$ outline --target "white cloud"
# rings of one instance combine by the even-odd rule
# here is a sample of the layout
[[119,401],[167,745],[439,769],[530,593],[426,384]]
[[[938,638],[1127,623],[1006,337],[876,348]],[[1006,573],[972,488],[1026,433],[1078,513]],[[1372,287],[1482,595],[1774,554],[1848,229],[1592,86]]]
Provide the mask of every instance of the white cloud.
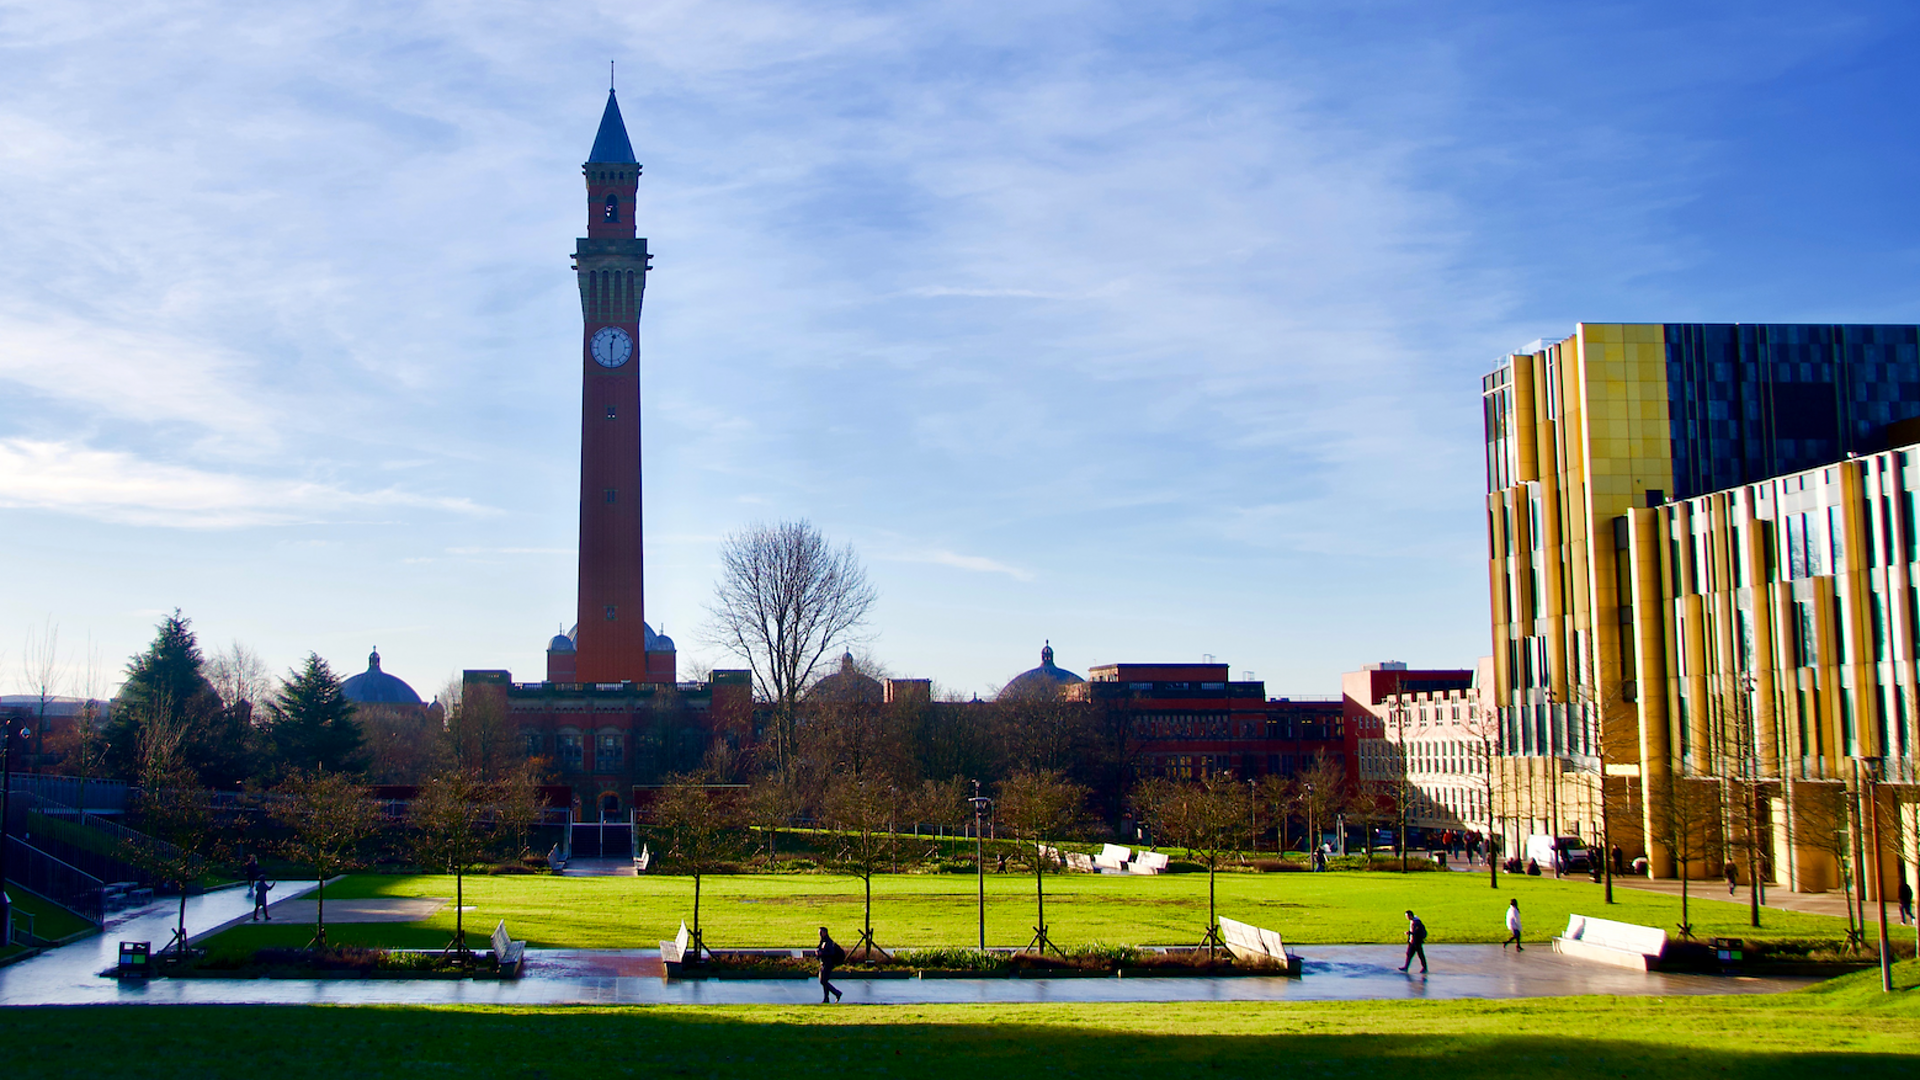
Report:
[[1030,571],[983,556],[965,555],[946,550],[936,549],[918,552],[885,554],[876,557],[884,561],[941,565],[976,573],[991,573],[1004,574],[1020,581],[1032,581],[1035,575]]
[[472,516],[496,513],[467,499],[426,496],[391,487],[360,492],[329,483],[261,478],[144,460],[127,452],[94,449],[72,443],[9,438],[0,440],[0,507],[59,511],[113,523],[182,528],[213,529],[332,520],[370,510],[419,509]]

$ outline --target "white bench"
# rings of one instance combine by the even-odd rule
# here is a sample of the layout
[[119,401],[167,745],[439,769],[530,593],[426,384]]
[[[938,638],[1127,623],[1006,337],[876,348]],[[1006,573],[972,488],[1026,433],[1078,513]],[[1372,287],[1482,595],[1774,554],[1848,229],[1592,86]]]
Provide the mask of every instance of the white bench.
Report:
[[1069,852],[1065,854],[1066,863],[1069,869],[1082,872],[1098,872],[1098,868],[1093,857],[1083,853]]
[[557,843],[552,846],[548,854],[547,859],[551,871],[557,873],[565,867],[567,861],[560,856],[561,846]]
[[1282,967],[1288,975],[1301,975],[1301,957],[1288,952],[1280,935],[1276,932],[1222,917],[1219,921],[1219,927],[1228,949],[1238,959]]
[[690,935],[687,927],[683,919],[675,939],[671,941],[662,940],[660,946],[663,961],[666,965],[669,976],[677,974],[685,961],[690,942]]
[[1166,870],[1170,862],[1169,857],[1162,853],[1147,851],[1142,851],[1135,854],[1127,868],[1130,873],[1148,875],[1159,874]]
[[1641,970],[1657,969],[1667,941],[1666,931],[1656,928],[1573,914],[1563,935],[1552,940],[1554,950],[1565,955],[1611,965]]
[[642,852],[633,859],[635,873],[646,873],[650,868],[652,858],[649,847],[643,842]]
[[526,942],[512,940],[505,927],[504,920],[499,920],[491,936],[491,945],[495,959],[502,971],[518,975],[524,956]]
[[1123,872],[1132,856],[1131,850],[1122,846],[1111,844],[1105,844],[1100,854],[1093,857],[1092,862],[1096,868]]
[[1056,865],[1065,865],[1060,849],[1045,845],[1037,845],[1038,856],[1043,861],[1050,862]]

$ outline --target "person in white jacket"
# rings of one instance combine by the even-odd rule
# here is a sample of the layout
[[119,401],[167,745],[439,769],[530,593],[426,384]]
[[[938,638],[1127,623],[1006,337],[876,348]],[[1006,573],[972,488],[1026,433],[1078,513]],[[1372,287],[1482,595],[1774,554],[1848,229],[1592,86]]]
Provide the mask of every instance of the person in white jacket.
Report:
[[1524,951],[1521,943],[1522,921],[1518,906],[1517,899],[1511,899],[1505,918],[1509,936],[1503,943],[1503,949],[1508,943],[1515,946],[1516,951]]

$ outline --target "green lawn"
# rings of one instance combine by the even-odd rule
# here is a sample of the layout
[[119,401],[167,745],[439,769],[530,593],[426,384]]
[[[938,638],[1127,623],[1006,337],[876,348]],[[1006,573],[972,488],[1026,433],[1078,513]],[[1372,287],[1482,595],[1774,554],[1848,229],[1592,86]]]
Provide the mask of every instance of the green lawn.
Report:
[[[6,894],[16,911],[34,914],[34,931],[40,938],[56,940],[91,929],[93,924],[44,899],[20,889],[10,887]],[[0,960],[24,950],[19,945],[0,950]],[[24,928],[26,921],[16,915],[16,923]]]
[[[1363,1002],[834,1007],[677,1006],[624,1008],[192,1007],[123,1006],[0,1010],[0,1041],[34,1051],[9,1054],[8,1080],[97,1076],[136,1078],[234,1076],[357,1078],[631,1076],[873,1076],[973,1080],[1096,1080],[1241,1076],[1366,1077],[1705,1077],[1910,1076],[1920,1069],[1920,990],[1880,995],[1874,971],[1801,992],[1771,996]],[[1897,971],[1903,987],[1920,982],[1920,969],[1909,961]]]
[[[1499,942],[1508,898],[1519,898],[1528,928],[1525,940],[1545,942],[1564,927],[1570,911],[1671,928],[1679,919],[1679,900],[1656,894],[1616,888],[1617,905],[1604,907],[1599,886],[1568,880],[1504,876],[1496,893],[1482,876],[1444,873],[1221,874],[1217,880],[1220,914],[1277,930],[1292,943],[1396,942],[1403,938],[1405,909],[1413,907],[1427,923],[1435,943]],[[537,947],[629,948],[654,946],[691,916],[691,877],[569,878],[538,876],[470,876],[465,880],[468,930],[484,935],[503,917],[513,935]],[[1198,874],[1129,877],[1069,874],[1047,877],[1049,931],[1059,943],[1177,944],[1197,941],[1206,923],[1207,876]],[[852,940],[861,919],[859,878],[825,874],[707,876],[703,886],[702,923],[712,946],[807,946],[825,924],[842,940]],[[885,946],[970,945],[977,939],[974,877],[931,874],[875,877],[874,918],[877,939]],[[1761,932],[1748,929],[1746,905],[1696,899],[1691,915],[1698,936],[1839,938],[1843,919],[1766,910]],[[1031,876],[987,876],[988,944],[1011,947],[1027,943],[1035,916]],[[424,947],[444,945],[454,924],[451,906],[423,924],[343,924],[328,931],[337,943]],[[377,896],[452,897],[452,877],[357,875],[327,889],[330,899]],[[221,935],[220,946],[306,943],[300,928],[249,926]]]

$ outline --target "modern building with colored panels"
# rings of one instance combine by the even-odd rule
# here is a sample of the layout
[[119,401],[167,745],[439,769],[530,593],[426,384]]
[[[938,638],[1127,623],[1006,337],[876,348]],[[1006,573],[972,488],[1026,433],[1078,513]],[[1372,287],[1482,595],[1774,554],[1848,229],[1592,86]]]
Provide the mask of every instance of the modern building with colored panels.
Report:
[[[1838,857],[1828,817],[1813,814],[1861,763],[1913,781],[1915,615],[1911,498],[1920,412],[1920,326],[1581,324],[1566,340],[1535,343],[1505,358],[1483,382],[1494,681],[1502,788],[1540,793],[1522,819],[1502,823],[1510,841],[1528,833],[1608,835],[1631,855],[1644,847],[1658,875],[1676,873],[1676,844],[1695,872],[1717,872],[1724,859],[1751,848],[1774,879],[1821,890],[1837,881]],[[1698,801],[1707,820],[1677,839],[1673,806]]]

